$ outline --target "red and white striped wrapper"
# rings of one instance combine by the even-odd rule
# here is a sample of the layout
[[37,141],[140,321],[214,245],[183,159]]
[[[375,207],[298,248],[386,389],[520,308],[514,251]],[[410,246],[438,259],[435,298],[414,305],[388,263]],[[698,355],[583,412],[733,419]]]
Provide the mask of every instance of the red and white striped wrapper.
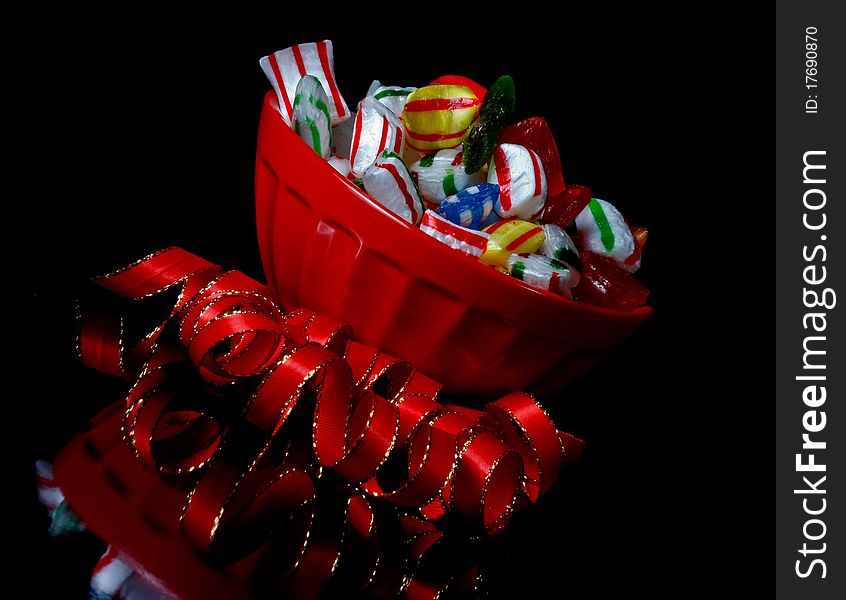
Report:
[[427,210],[422,219],[420,227],[423,232],[452,248],[474,257],[479,257],[485,252],[490,235],[486,233],[466,228],[456,224],[448,220],[431,210]]
[[357,177],[362,177],[365,172],[385,150],[401,156],[404,148],[403,126],[401,120],[384,105],[371,96],[366,96],[359,104],[354,126],[350,154],[350,163],[353,174]]
[[171,593],[143,569],[129,560],[121,553],[111,546],[109,546],[92,571],[90,586],[91,592],[89,597],[95,600],[115,599],[130,600],[154,600],[169,599],[176,600],[176,596]]
[[542,161],[536,153],[520,145],[505,143],[496,147],[490,162],[487,181],[500,185],[500,195],[493,209],[501,217],[516,217],[523,220],[533,221],[544,207],[547,195],[547,182]]
[[318,78],[329,98],[329,107],[332,123],[336,124],[350,117],[350,111],[339,90],[334,76],[334,62],[332,42],[328,39],[323,41],[300,44],[276,52],[260,59],[260,65],[276,91],[279,102],[280,113],[288,124],[292,124],[293,104],[296,87],[303,75],[309,74]]
[[64,500],[64,496],[62,490],[54,483],[52,466],[49,462],[39,459],[36,463],[37,491],[39,500],[45,507],[52,514]]
[[401,218],[414,224],[419,223],[423,215],[425,208],[418,191],[407,168],[401,158],[397,155],[386,151],[364,172],[362,179],[365,190],[375,201]]

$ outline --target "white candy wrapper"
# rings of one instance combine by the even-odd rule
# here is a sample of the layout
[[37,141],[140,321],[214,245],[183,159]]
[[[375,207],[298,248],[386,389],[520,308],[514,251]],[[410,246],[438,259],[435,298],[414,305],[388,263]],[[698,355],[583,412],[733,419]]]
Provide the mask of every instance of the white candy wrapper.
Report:
[[392,112],[399,117],[401,117],[403,109],[406,103],[407,96],[418,89],[414,87],[387,86],[382,85],[380,81],[374,80],[367,92],[367,96],[372,96],[387,107]]
[[640,267],[640,260],[629,266],[625,261],[635,250],[636,245],[632,234],[621,213],[610,203],[594,197],[583,210],[577,216],[575,222],[578,233],[578,238],[583,249],[611,258],[627,271],[634,272]]
[[506,143],[497,146],[490,161],[487,182],[500,185],[500,194],[494,208],[499,217],[515,217],[532,222],[544,207],[547,195],[547,182],[542,161],[535,152],[519,145]]
[[291,124],[293,120],[293,104],[297,86],[301,78],[306,74],[315,75],[326,91],[329,99],[329,111],[332,123],[336,124],[350,117],[350,112],[338,88],[334,73],[334,62],[332,42],[328,40],[301,44],[275,52],[260,59],[260,66],[276,91],[279,102],[280,112],[287,123]]
[[328,97],[320,82],[316,77],[307,74],[301,78],[297,85],[294,100],[292,116],[292,126],[296,133],[313,149],[323,158],[330,158],[332,147],[332,136],[331,119],[328,108]]
[[545,240],[537,253],[559,261],[578,272],[582,272],[582,266],[579,251],[575,244],[566,231],[559,226],[554,224],[543,224],[543,228],[545,235]]
[[357,177],[362,177],[365,172],[385,150],[401,157],[404,147],[403,125],[399,118],[386,107],[371,96],[367,96],[360,103],[354,124],[353,135],[350,152],[350,161],[353,174]]
[[439,215],[433,211],[427,209],[420,224],[421,231],[452,248],[474,257],[479,257],[485,252],[490,235],[486,233],[466,228],[456,224]]
[[467,188],[485,182],[485,174],[481,171],[469,176],[464,169],[462,158],[462,151],[460,146],[456,148],[441,150],[434,154],[422,158],[411,165],[410,170],[414,176],[422,196],[428,201],[435,204],[440,204],[446,197],[454,195]]
[[423,203],[409,172],[399,155],[385,151],[376,160],[363,174],[362,179],[366,192],[377,202],[398,216],[411,223],[416,224],[420,222],[424,212]]
[[333,156],[326,160],[337,172],[348,179],[355,179],[351,171],[350,164],[348,159],[336,156]]
[[513,254],[508,257],[507,266],[510,274],[514,277],[523,281],[536,288],[543,289],[572,298],[572,288],[578,284],[580,278],[578,273],[559,261],[535,254]]

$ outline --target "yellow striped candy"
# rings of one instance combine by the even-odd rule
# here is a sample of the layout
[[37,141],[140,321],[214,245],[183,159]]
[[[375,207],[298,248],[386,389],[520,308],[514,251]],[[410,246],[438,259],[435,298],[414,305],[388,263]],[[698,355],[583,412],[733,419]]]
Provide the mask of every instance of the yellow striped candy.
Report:
[[462,142],[469,128],[478,115],[481,102],[468,87],[460,85],[431,85],[419,89],[408,95],[403,112],[403,121],[405,125],[407,137],[406,144],[416,150],[426,153],[457,146]]
[[485,264],[503,267],[507,267],[508,257],[514,253],[535,253],[541,246],[545,240],[545,234],[543,228],[534,223],[516,219],[507,219],[495,223],[481,230],[491,235],[488,241],[487,249],[480,259]]

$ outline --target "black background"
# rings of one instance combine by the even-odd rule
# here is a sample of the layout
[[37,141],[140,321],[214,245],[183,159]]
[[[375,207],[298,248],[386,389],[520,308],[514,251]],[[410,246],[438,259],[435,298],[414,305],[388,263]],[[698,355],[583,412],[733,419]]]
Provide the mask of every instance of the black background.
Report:
[[[587,185],[651,232],[640,277],[651,288],[655,317],[606,363],[544,404],[561,427],[588,440],[585,457],[536,508],[521,515],[497,549],[505,558],[496,597],[532,596],[551,586],[557,597],[584,587],[600,597],[612,591],[677,596],[694,589],[722,592],[736,575],[752,583],[752,558],[762,558],[772,538],[762,533],[764,477],[762,440],[768,395],[752,370],[755,355],[769,355],[774,338],[763,330],[771,308],[769,194],[756,170],[773,139],[755,126],[772,118],[759,97],[772,89],[763,68],[763,44],[749,41],[749,29],[694,10],[669,30],[641,6],[622,13],[601,7],[544,25],[524,17],[490,30],[478,23],[449,35],[398,44],[407,34],[436,27],[394,24],[365,35],[339,24],[318,27],[294,19],[215,28],[123,29],[42,34],[4,33],[2,38],[6,143],[4,214],[3,318],[12,329],[5,343],[6,382],[21,381],[21,392],[5,392],[8,494],[20,502],[7,517],[20,524],[20,578],[38,578],[39,591],[83,598],[98,546],[92,541],[47,540],[45,518],[33,498],[33,459],[51,456],[100,407],[120,397],[121,386],[74,363],[72,302],[84,289],[84,281],[166,245],[180,245],[215,262],[262,278],[255,234],[252,177],[261,98],[269,86],[258,65],[259,57],[303,40],[334,39],[338,85],[352,107],[375,77],[389,84],[420,86],[443,73],[462,73],[486,85],[502,72],[514,76],[518,95],[517,116],[546,115],[557,138],[566,180]],[[745,30],[741,59],[731,37]]]

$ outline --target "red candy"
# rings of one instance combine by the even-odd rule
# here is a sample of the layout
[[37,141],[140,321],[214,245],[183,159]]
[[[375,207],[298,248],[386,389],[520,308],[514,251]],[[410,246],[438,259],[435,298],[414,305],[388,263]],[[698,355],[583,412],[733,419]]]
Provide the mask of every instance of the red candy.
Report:
[[592,197],[592,190],[584,186],[574,184],[570,184],[565,187],[563,194],[561,194],[554,200],[549,196],[547,200],[544,211],[541,215],[539,220],[544,223],[556,224],[565,230],[574,221],[576,217],[588,204]]
[[482,101],[487,93],[487,89],[474,81],[466,77],[458,75],[442,75],[428,84],[431,85],[461,85],[470,88],[479,100]]
[[498,143],[511,143],[521,145],[536,152],[542,161],[547,180],[547,206],[557,203],[565,191],[565,183],[563,177],[560,158],[554,137],[545,119],[541,117],[530,117],[505,128]]
[[622,310],[633,310],[645,304],[650,291],[630,274],[618,266],[612,259],[588,251],[580,253],[583,268],[579,285],[574,289],[574,297],[579,300],[600,306]]

